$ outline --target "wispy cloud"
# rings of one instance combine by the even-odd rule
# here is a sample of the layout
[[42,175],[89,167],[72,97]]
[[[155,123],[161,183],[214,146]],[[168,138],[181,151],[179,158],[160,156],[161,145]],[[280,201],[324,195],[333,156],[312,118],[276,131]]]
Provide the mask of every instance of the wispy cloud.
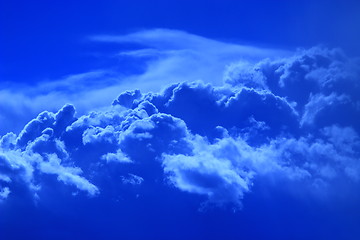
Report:
[[90,40],[105,43],[118,43],[119,45],[129,43],[134,43],[138,44],[140,49],[133,51],[123,51],[118,54],[122,56],[126,55],[134,57],[156,57],[155,60],[149,61],[147,71],[143,74],[139,80],[143,82],[167,83],[172,82],[202,80],[217,85],[221,84],[223,72],[226,66],[236,61],[240,60],[254,62],[266,58],[278,58],[290,54],[286,51],[277,49],[268,49],[213,40],[185,32],[176,30],[159,29],[141,31],[125,35],[99,35],[90,37]]

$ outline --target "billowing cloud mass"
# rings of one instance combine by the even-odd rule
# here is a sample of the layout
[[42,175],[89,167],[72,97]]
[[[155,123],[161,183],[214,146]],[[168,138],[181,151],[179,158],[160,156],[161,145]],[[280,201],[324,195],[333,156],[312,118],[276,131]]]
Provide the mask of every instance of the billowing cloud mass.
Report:
[[[140,195],[150,189],[176,189],[180,192],[201,196],[204,206],[231,206],[239,208],[247,194],[251,192],[256,184],[264,184],[269,187],[280,185],[290,192],[294,189],[318,195],[334,191],[339,192],[349,181],[358,189],[360,178],[360,80],[359,59],[348,58],[341,50],[316,47],[306,50],[299,50],[293,56],[276,60],[265,59],[255,63],[243,61],[229,65],[224,75],[224,83],[220,85],[209,84],[202,81],[182,82],[168,85],[162,92],[149,93],[134,89],[121,93],[109,107],[80,116],[76,114],[75,106],[68,104],[55,113],[44,111],[26,125],[19,134],[9,133],[2,136],[0,142],[0,201],[28,201],[41,202],[50,190],[52,194],[76,198],[82,195],[92,198],[124,196],[124,192],[134,194],[129,188],[137,189],[135,194]],[[126,41],[122,38],[114,40]]]

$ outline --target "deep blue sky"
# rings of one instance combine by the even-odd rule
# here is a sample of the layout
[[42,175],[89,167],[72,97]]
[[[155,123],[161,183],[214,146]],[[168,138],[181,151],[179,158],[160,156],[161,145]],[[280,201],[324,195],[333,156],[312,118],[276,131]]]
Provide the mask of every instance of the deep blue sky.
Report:
[[0,240],[43,239],[216,239],[293,240],[332,239],[356,240],[360,239],[360,53],[360,1],[332,0],[304,1],[236,0],[203,0],[55,1],[0,0]]
[[330,47],[342,47],[350,54],[360,53],[358,42],[360,42],[360,30],[358,26],[360,21],[360,1],[343,1],[339,0],[329,1],[299,1],[273,1],[249,0],[239,1],[235,0],[213,1],[172,1],[164,0],[144,1],[140,0],[124,1],[47,1],[39,0],[35,2],[21,1],[16,0],[12,1],[3,0],[0,4],[0,58],[1,62],[0,71],[0,77],[2,81],[33,81],[49,78],[58,78],[63,75],[100,68],[106,63],[95,58],[90,54],[96,52],[110,50],[111,46],[95,46],[83,40],[86,36],[96,34],[123,34],[142,29],[155,28],[165,28],[182,30],[195,34],[210,38],[253,45],[292,49],[299,47],[309,47],[319,44],[326,44]]

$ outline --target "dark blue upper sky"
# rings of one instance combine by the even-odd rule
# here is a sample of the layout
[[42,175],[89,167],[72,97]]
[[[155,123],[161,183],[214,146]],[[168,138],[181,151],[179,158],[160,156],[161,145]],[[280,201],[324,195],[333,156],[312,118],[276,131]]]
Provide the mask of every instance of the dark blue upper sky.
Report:
[[15,0],[11,1],[3,0],[0,4],[0,77],[2,81],[35,81],[40,79],[57,78],[66,74],[100,68],[106,63],[95,58],[91,53],[110,51],[113,47],[95,45],[84,41],[84,37],[95,34],[122,34],[143,29],[156,28],[176,29],[215,39],[261,46],[268,46],[289,49],[300,47],[309,47],[319,44],[326,44],[330,47],[343,47],[350,55],[360,53],[360,30],[358,26],[360,21],[360,1],[343,1],[339,0],[329,1],[322,0],[318,1],[269,1],[259,0],[192,1],[188,0],[180,1],[157,0],[151,1],[136,0],[128,1],[47,1],[41,0],[33,2]]

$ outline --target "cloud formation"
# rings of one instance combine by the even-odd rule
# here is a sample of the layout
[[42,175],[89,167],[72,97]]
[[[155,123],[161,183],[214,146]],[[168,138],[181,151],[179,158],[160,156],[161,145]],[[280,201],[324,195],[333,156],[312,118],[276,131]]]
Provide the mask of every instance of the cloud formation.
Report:
[[[348,181],[358,184],[360,177],[360,127],[358,121],[360,115],[359,82],[359,70],[355,67],[358,60],[347,58],[340,50],[318,47],[307,50],[300,50],[293,56],[276,60],[265,59],[256,63],[242,62],[230,65],[224,76],[224,85],[218,86],[200,81],[171,84],[159,93],[143,93],[139,90],[127,91],[120,94],[109,107],[76,117],[74,105],[66,105],[55,113],[47,111],[41,113],[27,124],[19,134],[9,133],[0,138],[0,201],[6,201],[25,196],[40,202],[47,188],[62,189],[60,194],[115,197],[124,194],[129,187],[136,187],[139,195],[144,189],[171,188],[203,197],[207,205],[241,207],[243,199],[260,180],[267,184],[284,182],[283,187],[301,184],[299,191],[321,192],[334,191],[330,186],[340,186]],[[138,35],[112,40],[127,41]],[[152,35],[145,36],[151,38],[152,44],[157,44]]]

